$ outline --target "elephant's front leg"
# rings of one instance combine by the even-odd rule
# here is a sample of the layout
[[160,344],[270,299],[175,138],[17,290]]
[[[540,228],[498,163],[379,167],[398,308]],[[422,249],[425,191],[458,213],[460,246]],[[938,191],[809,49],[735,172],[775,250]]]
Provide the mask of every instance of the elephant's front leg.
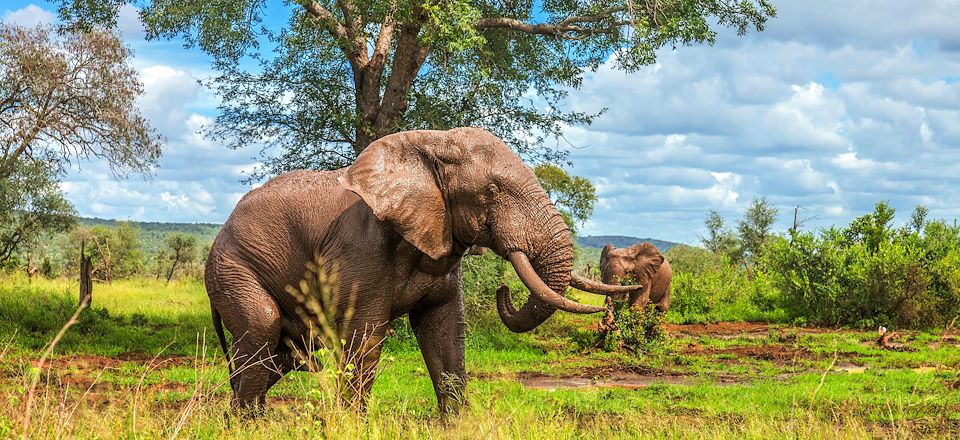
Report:
[[384,338],[386,334],[388,319],[384,317],[371,318],[355,317],[347,328],[341,370],[350,375],[342,382],[346,389],[341,389],[341,396],[349,405],[360,408],[364,408],[374,381]]
[[417,339],[434,387],[441,413],[456,412],[461,404],[465,404],[465,395],[466,377],[464,360],[465,320],[462,293],[458,287],[456,294],[443,303],[422,308],[410,312],[410,322]]
[[635,292],[630,295],[630,304],[632,309],[645,310],[646,307],[650,300],[651,293],[652,283],[648,280],[643,286],[642,290]]

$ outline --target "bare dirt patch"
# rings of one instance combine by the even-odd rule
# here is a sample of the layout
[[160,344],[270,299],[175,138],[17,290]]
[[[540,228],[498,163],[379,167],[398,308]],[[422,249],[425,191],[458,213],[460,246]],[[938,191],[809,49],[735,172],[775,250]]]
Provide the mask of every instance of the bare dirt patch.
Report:
[[[44,368],[50,368],[58,370],[76,370],[90,372],[121,368],[126,364],[132,364],[141,365],[145,367],[162,368],[174,366],[194,365],[196,359],[193,357],[173,355],[161,356],[156,357],[139,353],[127,353],[112,357],[93,355],[77,355],[61,356],[49,359],[45,363]],[[31,365],[39,368],[38,360],[32,360]]]
[[792,364],[799,360],[814,359],[819,359],[819,355],[803,347],[781,344],[748,345],[734,346],[722,348],[706,347],[696,344],[689,344],[681,351],[686,355],[716,356],[721,361],[727,363],[740,363],[744,359],[752,359],[772,362],[777,365],[785,365]]
[[800,327],[789,327],[764,323],[738,322],[720,322],[705,324],[666,324],[666,331],[672,334],[691,337],[712,337],[718,339],[734,339],[738,338],[755,339],[765,338],[775,332],[789,333],[798,335],[807,334],[846,333],[856,333],[856,330],[844,329]]
[[[156,357],[137,353],[130,353],[112,357],[93,355],[76,355],[58,356],[47,360],[43,365],[42,382],[55,389],[68,390],[95,395],[105,394],[134,387],[135,385],[123,385],[107,381],[104,375],[132,365],[143,367],[145,372],[158,371],[175,366],[195,366],[197,361],[194,357],[169,355]],[[140,385],[141,391],[169,392],[174,391],[184,392],[190,388],[187,384],[168,381],[157,384],[153,383],[144,383]],[[17,381],[26,373],[21,368],[9,367],[11,373],[6,379]],[[32,368],[40,368],[39,360],[33,359],[28,362]],[[138,379],[141,373],[132,373],[134,380]]]
[[771,327],[769,324],[763,323],[737,322],[721,322],[719,323],[697,324],[667,324],[666,329],[668,332],[685,334],[693,336],[699,336],[706,335],[710,336],[721,335],[737,335],[745,333],[767,333]]

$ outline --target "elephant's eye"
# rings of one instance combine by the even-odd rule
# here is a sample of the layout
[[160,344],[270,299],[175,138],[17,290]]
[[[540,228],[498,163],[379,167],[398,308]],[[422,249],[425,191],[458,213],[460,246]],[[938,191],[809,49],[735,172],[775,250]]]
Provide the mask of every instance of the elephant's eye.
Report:
[[489,195],[491,195],[495,194],[499,192],[499,188],[496,183],[491,183],[487,185],[486,190]]

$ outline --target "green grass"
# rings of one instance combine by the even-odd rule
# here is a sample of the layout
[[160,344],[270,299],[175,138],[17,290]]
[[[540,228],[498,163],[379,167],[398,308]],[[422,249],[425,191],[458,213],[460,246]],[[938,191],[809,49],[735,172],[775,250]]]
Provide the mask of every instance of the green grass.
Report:
[[[137,438],[181,437],[202,438],[324,437],[343,438],[854,438],[940,438],[956,434],[960,428],[960,350],[952,336],[941,340],[941,333],[904,333],[902,352],[877,348],[873,332],[831,331],[775,326],[744,334],[674,332],[661,349],[642,355],[606,351],[576,343],[572,335],[586,330],[598,318],[559,314],[531,334],[515,335],[505,330],[493,314],[468,326],[467,369],[472,378],[468,390],[469,405],[460,415],[444,420],[439,417],[431,383],[412,334],[402,321],[395,324],[398,334],[387,341],[367,414],[337,408],[326,373],[291,373],[269,392],[269,415],[257,421],[223,417],[230,394],[224,362],[212,333],[206,296],[199,281],[180,281],[169,284],[147,280],[127,280],[94,286],[94,304],[66,334],[44,372],[35,369],[42,350],[73,312],[77,289],[69,281],[28,281],[14,277],[0,280],[0,437],[20,436],[29,380],[39,373],[38,400],[27,435],[32,437]],[[593,378],[602,383],[623,375],[647,378],[648,382],[634,389],[594,386],[581,388],[537,389],[520,383],[535,378]],[[599,298],[582,294],[579,299],[599,304]]]
[[[197,345],[197,335],[213,335],[208,301],[202,284],[194,281],[177,280],[168,284],[163,281],[145,280],[119,280],[109,284],[94,284],[92,304],[58,346],[58,353],[78,353],[112,356],[124,353],[159,354],[193,354]],[[0,337],[4,340],[12,338],[14,348],[37,351],[46,345],[75,310],[78,299],[78,285],[62,280],[34,280],[31,284],[23,277],[9,277],[0,282]]]

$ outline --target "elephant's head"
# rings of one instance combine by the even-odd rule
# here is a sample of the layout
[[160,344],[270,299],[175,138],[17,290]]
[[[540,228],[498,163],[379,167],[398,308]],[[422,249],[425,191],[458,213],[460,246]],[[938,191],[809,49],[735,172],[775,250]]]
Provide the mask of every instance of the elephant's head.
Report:
[[604,247],[601,253],[600,263],[601,279],[603,283],[616,284],[626,281],[632,284],[646,285],[664,262],[664,257],[652,243],[638,243],[626,248],[615,248],[609,244]]
[[575,302],[561,296],[568,285],[599,293],[619,293],[627,290],[590,281],[572,274],[572,242],[567,226],[532,172],[502,141],[487,131],[477,128],[459,128],[447,131],[411,131],[385,136],[367,147],[339,180],[341,184],[361,197],[380,220],[388,222],[410,243],[432,259],[459,258],[469,246],[477,245],[489,248],[512,263],[522,281],[531,291],[530,299],[519,311],[515,309],[507,289],[498,289],[498,310],[504,323],[513,331],[527,331],[542,323],[557,309],[578,313],[595,313],[604,309]]

